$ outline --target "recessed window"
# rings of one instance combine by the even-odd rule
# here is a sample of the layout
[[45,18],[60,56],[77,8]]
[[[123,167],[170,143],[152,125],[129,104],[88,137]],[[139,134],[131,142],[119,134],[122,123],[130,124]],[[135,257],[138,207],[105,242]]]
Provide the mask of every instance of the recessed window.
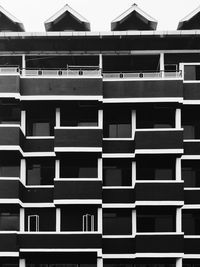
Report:
[[105,209],[103,213],[103,234],[106,235],[131,235],[132,233],[132,221],[131,210],[113,209]]
[[62,157],[60,160],[60,177],[63,178],[97,178],[97,159],[98,158],[89,156],[87,157]]
[[104,159],[103,162],[103,185],[106,186],[131,186],[132,182],[132,162],[128,160],[120,159],[121,160],[108,159]]
[[184,129],[183,135],[184,133],[184,139],[200,139],[200,124],[199,115],[200,109],[197,107],[189,108],[191,107],[185,107],[182,111],[182,125]]
[[182,180],[184,180],[184,187],[200,187],[200,161],[196,160],[183,160],[181,166],[182,164]]
[[0,162],[0,177],[20,177],[20,159],[14,158],[9,158],[6,156],[5,158],[1,157]]
[[53,185],[53,181],[55,176],[55,162],[53,159],[49,158],[50,159],[46,158],[45,159],[41,158],[31,159],[27,159],[26,166],[27,171],[26,174],[26,184],[29,185]]
[[0,124],[20,124],[21,116],[21,111],[19,106],[15,104],[11,103],[4,103],[0,102]]
[[187,80],[200,80],[200,65],[185,65],[184,68],[184,79]]
[[185,235],[200,235],[200,217],[199,210],[184,210],[182,214],[182,228]]
[[0,231],[19,231],[19,210],[14,208],[5,208],[0,210]]

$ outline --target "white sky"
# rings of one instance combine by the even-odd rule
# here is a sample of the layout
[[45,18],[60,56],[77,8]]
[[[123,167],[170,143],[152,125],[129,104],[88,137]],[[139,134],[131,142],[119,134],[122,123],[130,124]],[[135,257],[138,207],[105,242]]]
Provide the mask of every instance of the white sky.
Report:
[[44,22],[67,3],[74,9],[91,22],[91,31],[110,31],[110,22],[135,3],[142,9],[158,21],[158,30],[176,30],[179,21],[200,5],[200,0],[0,0],[0,5],[23,22],[26,31],[44,31]]

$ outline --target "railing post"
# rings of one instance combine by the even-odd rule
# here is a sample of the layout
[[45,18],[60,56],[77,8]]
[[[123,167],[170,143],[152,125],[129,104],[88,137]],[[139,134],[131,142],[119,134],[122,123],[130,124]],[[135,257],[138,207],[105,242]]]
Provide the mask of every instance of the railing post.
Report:
[[160,67],[161,77],[164,78],[164,69],[165,71],[164,62],[164,53],[160,53]]

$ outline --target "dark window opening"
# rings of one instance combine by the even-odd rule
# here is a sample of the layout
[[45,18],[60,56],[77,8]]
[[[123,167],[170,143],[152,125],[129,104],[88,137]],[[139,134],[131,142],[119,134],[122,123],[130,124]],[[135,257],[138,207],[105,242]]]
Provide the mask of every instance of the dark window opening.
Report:
[[2,158],[1,156],[0,163],[0,177],[20,177],[20,159],[14,158],[10,158],[6,157]]
[[56,227],[56,212],[54,208],[42,208],[38,209],[32,208],[34,209],[25,209],[25,231],[37,232],[38,231],[55,231]]
[[84,205],[84,207],[77,206],[75,207],[66,207],[61,209],[61,231],[89,231],[89,232],[93,231],[97,231],[97,208],[95,207]]
[[191,108],[193,109],[189,108],[184,108],[182,111],[182,125],[184,129],[184,139],[200,139],[200,124],[199,115],[198,115],[200,111],[199,108],[195,107]]
[[184,180],[184,187],[200,187],[200,161],[196,160],[183,160],[181,166],[182,164],[182,180]]
[[60,177],[63,178],[97,178],[98,174],[97,167],[97,158],[95,157],[88,156],[86,157],[62,157],[60,160]]
[[156,106],[152,107],[148,107],[150,108],[145,107],[145,111],[144,108],[140,109],[137,110],[137,114],[136,119],[137,119],[136,123],[136,127],[139,129],[146,128],[174,128],[175,126],[175,112],[174,108],[161,106]]
[[200,267],[200,260],[198,259],[184,259],[183,262],[183,267]]
[[187,80],[200,80],[200,65],[185,65],[184,68],[184,79]]
[[0,231],[19,231],[19,210],[16,208],[1,208],[0,211]]
[[160,157],[142,157],[137,159],[136,164],[136,179],[139,180],[175,180],[175,159],[170,157],[162,157],[158,156]]
[[103,185],[106,186],[131,186],[132,184],[132,162],[129,160],[119,159],[121,160],[105,159],[103,161]]
[[200,217],[199,210],[184,210],[182,214],[182,228],[185,235],[199,235],[200,233]]
[[21,112],[20,108],[17,104],[9,103],[2,103],[2,101],[0,101],[0,124],[20,124],[21,120]]
[[44,158],[46,159],[39,158],[41,159],[27,159],[27,163],[26,182],[27,185],[53,185],[55,174],[55,162],[54,160],[50,158]]
[[98,110],[96,106],[94,105],[86,105],[70,104],[72,105],[68,105],[65,107],[61,107],[61,126],[98,126]]
[[119,108],[118,109],[114,109],[106,110],[104,112],[104,126],[103,124],[104,130],[104,138],[130,138],[131,136],[131,111],[129,110],[123,110]]
[[176,230],[176,221],[175,210],[170,209],[163,207],[161,208],[150,208],[152,209],[146,208],[141,208],[137,210],[137,232],[175,232]]
[[107,209],[103,211],[103,234],[106,235],[131,235],[132,233],[132,215],[131,210],[113,209]]

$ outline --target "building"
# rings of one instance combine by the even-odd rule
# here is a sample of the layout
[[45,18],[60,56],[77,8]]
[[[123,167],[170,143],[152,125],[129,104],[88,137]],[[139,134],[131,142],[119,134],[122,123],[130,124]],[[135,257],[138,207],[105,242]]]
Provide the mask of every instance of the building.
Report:
[[0,12],[0,190],[0,267],[7,267],[102,267],[196,267],[200,265],[200,25],[200,7],[179,22],[177,31],[156,31],[157,21],[135,5],[111,22],[111,32],[98,33],[90,31],[90,22],[67,5],[45,22],[46,33],[26,33],[22,23],[1,7]]

